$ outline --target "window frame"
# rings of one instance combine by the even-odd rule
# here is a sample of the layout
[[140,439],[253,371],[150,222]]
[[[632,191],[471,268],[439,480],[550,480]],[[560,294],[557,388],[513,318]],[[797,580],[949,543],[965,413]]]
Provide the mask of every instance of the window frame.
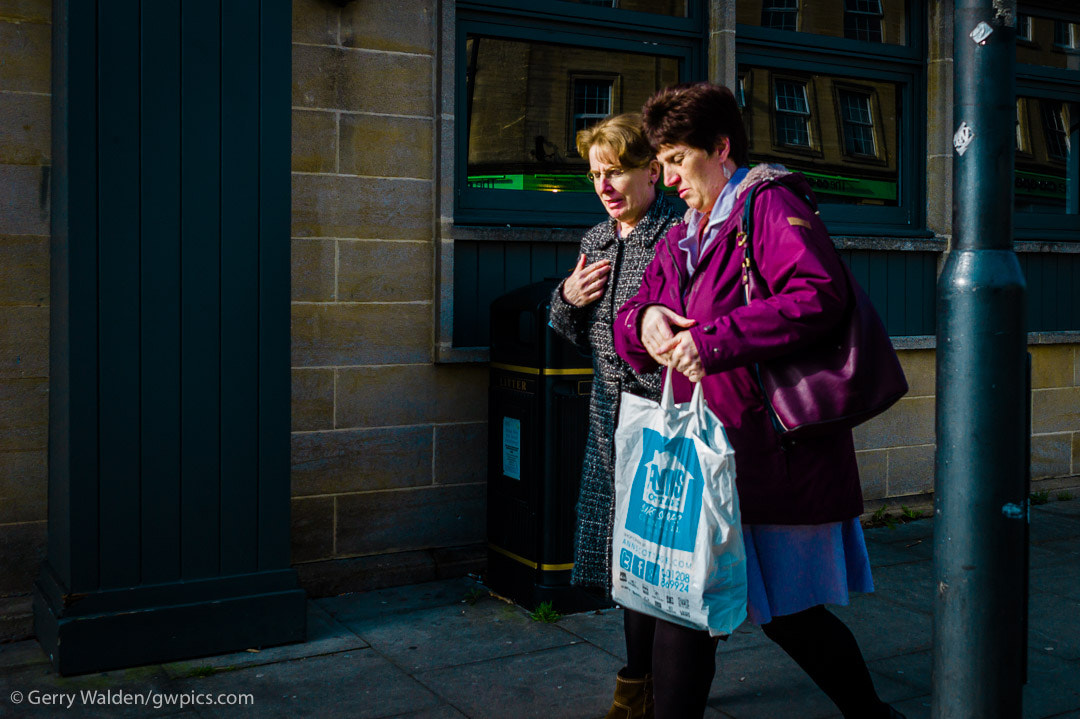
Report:
[[[1016,63],[1015,91],[1018,98],[1048,99],[1080,105],[1080,71],[1039,65]],[[1031,240],[1080,242],[1080,214],[1046,213],[1016,210],[1014,206],[1013,221],[1015,240]],[[1072,142],[1071,153],[1065,164],[1067,176],[1071,170],[1080,182],[1080,137]],[[1037,8],[1021,7],[1017,9],[1041,18],[1058,19],[1075,23],[1080,22],[1076,15],[1069,17]],[[1034,122],[1043,123],[1041,109],[1036,117],[1032,117],[1029,109],[1027,120],[1029,124]],[[1073,52],[1055,45],[1055,51]]]
[[[773,147],[786,151],[813,156],[820,156],[820,146],[815,142],[820,136],[820,131],[814,127],[818,116],[816,98],[808,89],[808,78],[782,72],[770,72],[770,86],[771,107],[770,118],[775,118],[771,133]],[[782,115],[803,118],[807,140],[807,144],[790,143],[785,141],[782,135],[779,120]],[[779,83],[788,83],[801,90],[802,98],[805,105],[805,112],[780,109],[778,103],[778,87]]]
[[[459,1],[455,21],[455,63],[459,70],[453,78],[456,125],[454,137],[454,223],[465,225],[590,226],[602,219],[603,211],[593,193],[553,193],[523,190],[511,191],[469,187],[467,181],[468,149],[467,75],[466,38],[471,35],[534,43],[549,43],[674,58],[679,64],[679,81],[703,76],[707,45],[704,28],[693,29],[694,13],[701,13],[702,3],[688,0],[691,17],[680,18],[633,11],[596,7],[551,0],[539,11],[519,0],[491,0],[485,3]],[[567,16],[551,12],[551,5],[567,10]],[[613,14],[618,15],[619,23],[616,27],[608,22]],[[667,28],[667,34],[657,36],[657,27]],[[615,106],[614,111],[629,111]]]
[[[848,8],[848,4],[853,1],[858,3],[858,0],[844,0],[844,15],[843,20],[844,26],[845,38],[848,37],[848,22],[849,18],[853,19],[860,18],[876,18],[878,22],[877,33],[880,37],[884,37],[884,29],[882,25],[884,15],[881,0],[874,0],[877,4],[878,12],[874,12],[859,10],[852,10]],[[862,42],[881,43],[883,40],[858,40],[857,38],[847,38]]]
[[[770,8],[766,9],[765,4],[769,0],[763,0],[761,11],[761,27],[766,27],[769,29],[784,32],[798,32],[799,28],[800,10],[800,0],[793,0],[795,4],[795,8],[782,8],[778,9]],[[786,28],[777,28],[765,25],[765,13],[776,13],[782,16],[790,13],[794,13],[794,28],[790,30]]]
[[[872,88],[861,87],[848,83],[838,83],[834,81],[833,88],[836,95],[836,107],[839,114],[838,122],[844,145],[843,152],[850,160],[873,164],[883,163],[884,144],[880,135],[882,125],[876,93]],[[869,138],[872,145],[872,153],[855,152],[849,146],[849,138],[847,132],[849,126],[869,128]],[[858,98],[865,101],[866,123],[852,121],[848,119],[844,102],[845,98]]]
[[[598,120],[612,113],[615,108],[621,108],[621,74],[570,70],[568,74],[568,99],[567,138],[568,146],[566,150],[568,157],[579,157],[576,146],[576,120],[580,117],[589,117]],[[607,83],[609,91],[608,112],[600,115],[575,112],[577,82],[603,81]]]
[[925,56],[925,3],[913,1],[907,3],[906,23],[908,43],[904,45],[859,41],[804,32],[792,33],[739,24],[736,28],[737,74],[749,67],[760,67],[779,74],[823,74],[835,76],[835,81],[857,86],[861,79],[894,83],[898,88],[898,101],[905,110],[898,119],[897,155],[898,165],[898,206],[851,205],[821,202],[820,213],[833,235],[915,237],[930,238],[934,236],[926,227],[926,143],[927,82]]

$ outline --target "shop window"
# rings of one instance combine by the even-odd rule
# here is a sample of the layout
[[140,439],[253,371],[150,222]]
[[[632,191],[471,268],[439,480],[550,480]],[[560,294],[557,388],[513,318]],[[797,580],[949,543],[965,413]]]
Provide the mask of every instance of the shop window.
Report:
[[822,0],[800,6],[799,29],[795,34],[767,28],[760,14],[738,9],[736,30],[738,74],[744,85],[744,118],[748,131],[751,163],[778,163],[806,175],[819,201],[821,213],[833,234],[930,236],[925,227],[925,169],[926,85],[922,4],[896,0]]
[[776,144],[794,147],[810,148],[810,112],[805,83],[777,78],[774,82],[774,103],[776,127]]
[[576,153],[576,133],[608,115],[639,110],[647,98],[663,87],[700,76],[704,55],[701,7],[686,0],[659,0],[648,7],[658,11],[629,9],[644,4],[625,0],[598,6],[552,0],[540,10],[530,10],[514,0],[462,1],[457,4],[457,67],[454,220],[455,224],[515,224],[581,225],[594,224],[602,210],[585,175],[589,162]]
[[844,17],[844,32],[846,38],[855,40],[880,43],[883,39],[882,26],[882,20],[883,14],[880,0],[845,0]]
[[761,14],[761,26],[775,30],[792,31],[797,31],[798,7],[798,0],[763,0]]
[[1080,67],[1077,63],[1080,23],[1080,10],[1072,3],[1066,4],[1053,0],[1038,0],[1021,4],[1019,8],[1028,19],[1032,43],[1017,42],[1016,73],[1018,120],[1014,176],[1015,236],[1019,239],[1080,241]]

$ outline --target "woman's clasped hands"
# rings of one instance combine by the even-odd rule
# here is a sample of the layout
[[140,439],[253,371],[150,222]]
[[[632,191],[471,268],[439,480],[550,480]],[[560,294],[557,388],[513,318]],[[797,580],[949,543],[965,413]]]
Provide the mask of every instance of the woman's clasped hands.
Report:
[[683,374],[692,382],[699,382],[705,374],[696,345],[688,329],[697,324],[695,320],[684,317],[670,309],[661,305],[650,305],[644,312],[641,319],[640,334],[643,344],[651,356],[659,363]]

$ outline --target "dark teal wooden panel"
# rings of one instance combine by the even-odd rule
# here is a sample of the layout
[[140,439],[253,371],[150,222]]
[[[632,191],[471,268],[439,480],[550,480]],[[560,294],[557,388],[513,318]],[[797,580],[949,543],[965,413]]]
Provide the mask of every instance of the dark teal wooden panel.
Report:
[[99,149],[98,337],[100,402],[99,411],[100,586],[104,588],[129,586],[139,581],[140,556],[140,486],[139,447],[140,287],[139,244],[140,167],[139,136],[139,46],[130,39],[138,36],[139,0],[99,4],[99,98],[98,109]]
[[48,534],[47,539],[50,570],[73,591],[87,591],[99,586],[99,501],[98,270],[98,120],[95,110],[98,94],[97,33],[84,31],[97,25],[97,5],[89,2],[57,3],[53,16],[52,51],[54,77],[52,101],[52,170],[50,174],[52,213],[50,251],[50,345]]
[[141,43],[141,85],[140,89],[141,179],[140,244],[141,276],[140,326],[142,367],[140,388],[141,452],[141,579],[147,583],[161,583],[180,579],[180,254],[180,5],[153,0],[141,0],[141,36],[153,40]]
[[1022,253],[1018,255],[1027,284],[1027,330],[1034,332],[1080,331],[1080,254],[1042,253]]
[[[454,347],[485,346],[489,344],[488,314],[491,300],[503,293],[524,285],[550,277],[566,277],[577,261],[579,246],[575,243],[541,243],[457,241],[454,252]],[[841,253],[878,310],[892,336],[930,335],[935,334],[936,252],[846,250]]]
[[491,301],[509,291],[549,277],[561,277],[570,273],[576,261],[579,245],[575,243],[549,243],[456,241],[454,247],[454,273],[453,344],[457,347],[475,347],[489,345],[489,317]]
[[220,566],[224,575],[257,570],[259,425],[251,416],[258,403],[259,373],[251,370],[259,364],[259,222],[259,135],[251,130],[259,126],[259,55],[250,43],[226,40],[249,36],[250,28],[258,23],[258,6],[253,3],[223,2],[221,22],[221,262],[221,371]]
[[468,241],[456,241],[454,245],[454,265],[453,346],[479,346],[479,324],[488,324],[479,318],[477,299],[479,287],[479,278],[477,272],[477,256],[479,243]]
[[181,123],[182,179],[181,330],[182,447],[181,468],[182,575],[185,580],[213,576],[219,572],[220,373],[221,345],[220,305],[221,265],[220,219],[221,161],[220,104],[221,86],[220,35],[220,3],[215,0],[190,0],[182,5],[182,110]]
[[288,566],[290,559],[290,406],[291,400],[290,329],[291,115],[287,109],[291,104],[291,3],[263,0],[259,5],[258,31],[259,81],[259,308],[259,464],[258,565],[261,570]]
[[856,280],[867,292],[891,336],[935,335],[936,277],[937,252],[926,252],[857,250],[841,251]]

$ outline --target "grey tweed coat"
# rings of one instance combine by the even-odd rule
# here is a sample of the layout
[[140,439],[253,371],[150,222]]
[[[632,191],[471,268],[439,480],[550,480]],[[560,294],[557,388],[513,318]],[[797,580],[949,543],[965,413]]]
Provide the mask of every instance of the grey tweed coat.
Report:
[[662,375],[659,370],[637,375],[615,352],[612,327],[618,309],[638,292],[643,273],[652,260],[657,243],[681,218],[668,199],[660,194],[626,239],[617,236],[615,221],[610,219],[591,228],[582,239],[581,250],[587,257],[586,265],[607,258],[612,268],[603,296],[581,309],[564,300],[561,284],[554,290],[551,302],[550,324],[557,333],[580,347],[592,349],[594,377],[590,402],[589,427],[577,509],[577,526],[575,540],[575,558],[572,580],[574,584],[602,589],[610,593],[611,571],[611,548],[614,518],[614,434],[621,392],[625,391],[659,401]]

